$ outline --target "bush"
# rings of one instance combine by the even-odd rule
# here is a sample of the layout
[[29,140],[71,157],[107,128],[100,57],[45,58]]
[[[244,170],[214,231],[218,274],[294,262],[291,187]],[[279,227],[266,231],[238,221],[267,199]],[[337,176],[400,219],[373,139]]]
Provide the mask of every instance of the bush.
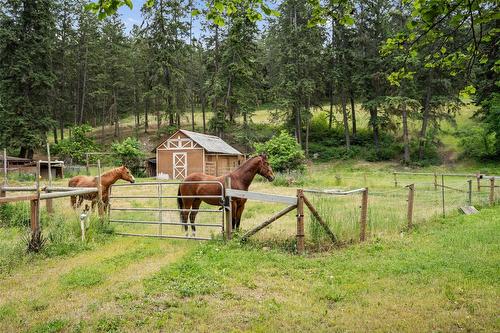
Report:
[[255,148],[258,153],[266,153],[268,156],[270,164],[274,171],[278,172],[298,170],[300,171],[304,170],[304,154],[300,146],[293,137],[283,130],[279,135],[275,136],[270,140],[264,143],[255,143]]
[[459,140],[459,145],[462,150],[462,156],[469,158],[478,159],[487,159],[494,156],[496,152],[495,143],[496,145],[495,133],[486,131],[488,130],[482,126],[470,126],[472,127],[467,127],[457,132]]
[[30,209],[28,204],[21,202],[14,203],[4,204],[0,205],[0,226],[7,227],[28,227],[30,224]]
[[324,162],[334,160],[342,160],[351,159],[356,157],[360,157],[362,153],[362,148],[356,146],[352,146],[349,148],[344,147],[346,146],[333,147],[322,144],[314,143],[309,143],[309,153],[313,158],[315,160]]
[[141,148],[140,142],[136,138],[129,137],[120,143],[113,143],[111,149],[112,147],[112,153],[116,163],[124,165],[128,167],[134,175],[142,174],[142,163],[145,155]]
[[88,125],[82,125],[73,127],[72,136],[68,138],[62,140],[52,146],[52,153],[60,158],[65,160],[70,159],[77,163],[85,163],[85,153],[90,152],[97,150],[97,146],[93,139],[93,138],[87,136],[87,134],[91,132],[92,128]]

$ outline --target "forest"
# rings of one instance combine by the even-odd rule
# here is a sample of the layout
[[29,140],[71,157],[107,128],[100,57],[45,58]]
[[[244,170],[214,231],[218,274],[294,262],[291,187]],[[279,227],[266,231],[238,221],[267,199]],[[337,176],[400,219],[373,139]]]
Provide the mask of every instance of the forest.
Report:
[[[30,157],[50,139],[56,143],[66,138],[75,126],[87,124],[97,129],[114,126],[114,138],[120,138],[120,121],[133,115],[135,132],[163,136],[181,127],[181,119],[189,120],[186,128],[214,134],[249,147],[255,142],[267,141],[276,131],[267,131],[251,120],[257,110],[266,109],[273,128],[286,129],[306,151],[306,155],[315,154],[332,158],[356,156],[362,146],[371,160],[399,159],[405,164],[434,159],[439,143],[438,134],[444,122],[454,125],[463,105],[474,105],[473,121],[479,126],[461,132],[470,158],[500,159],[500,113],[498,87],[498,2],[482,0],[330,0],[288,0],[273,2],[258,0],[232,0],[203,3],[191,0],[161,0],[133,3],[141,8],[141,23],[128,30],[116,9],[122,5],[133,6],[131,1],[102,0],[95,3],[77,0],[0,0],[0,145],[19,157]],[[359,116],[368,118],[367,126],[359,126]],[[413,133],[409,130],[409,122],[419,129]],[[329,147],[338,148],[334,153],[326,151]]]

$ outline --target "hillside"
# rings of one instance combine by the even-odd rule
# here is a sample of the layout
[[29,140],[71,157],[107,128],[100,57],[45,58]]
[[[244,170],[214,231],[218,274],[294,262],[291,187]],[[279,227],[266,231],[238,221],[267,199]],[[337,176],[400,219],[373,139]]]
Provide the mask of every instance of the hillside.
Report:
[[[135,117],[129,116],[120,120],[119,137],[114,136],[115,126],[94,127],[92,137],[106,149],[113,141],[119,141],[127,137],[138,137],[142,144],[145,151],[149,154],[160,141],[174,131],[174,128],[168,128],[163,120],[159,133],[155,115],[149,115],[149,124],[147,134],[144,130],[144,115],[141,113],[139,129],[135,129]],[[471,128],[478,125],[471,119],[477,108],[467,103],[459,111],[453,121],[443,120],[439,123],[440,128],[437,137],[440,142],[439,153],[445,164],[456,163],[462,152],[457,134],[458,129]],[[250,130],[255,137],[268,138],[280,128],[280,122],[273,119],[271,112],[275,109],[271,106],[266,106],[257,110],[251,118]],[[251,148],[241,139],[243,118],[236,118],[235,131],[229,131],[224,135],[224,139],[244,152]],[[356,105],[357,112],[356,117],[358,131],[366,130],[369,125],[369,114],[361,108],[361,104]],[[414,119],[409,122],[410,137],[416,138],[420,130],[420,120]],[[187,113],[181,117],[181,128],[191,130],[191,114]],[[327,115],[329,109],[329,105],[324,105],[322,109],[316,107],[313,111],[313,119],[320,118],[322,114]],[[202,132],[202,115],[198,109],[195,113],[195,130]],[[335,123],[338,127],[342,116],[341,112],[337,106],[334,110]],[[393,133],[397,141],[401,140],[400,128]],[[207,111],[206,116],[207,126],[214,113]],[[393,117],[394,124],[400,125],[400,120]]]

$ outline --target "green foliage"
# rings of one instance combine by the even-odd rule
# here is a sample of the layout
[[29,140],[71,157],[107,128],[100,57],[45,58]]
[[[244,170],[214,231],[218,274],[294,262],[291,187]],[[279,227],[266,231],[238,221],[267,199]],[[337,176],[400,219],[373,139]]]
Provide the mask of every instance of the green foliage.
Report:
[[255,148],[257,153],[266,153],[268,156],[269,162],[274,171],[278,172],[298,170],[304,170],[304,153],[299,145],[291,135],[284,130],[282,130],[279,134],[275,136],[270,140],[264,143],[256,143]]
[[[22,157],[32,154],[35,149],[42,146],[46,141],[46,134],[53,124],[51,117],[51,107],[54,99],[51,95],[53,85],[56,80],[52,67],[52,56],[51,52],[56,39],[54,32],[55,28],[55,3],[51,0],[40,0],[35,3],[27,1],[2,1],[0,15],[0,145],[4,147],[20,147]],[[26,33],[29,31],[36,31],[36,33]]]
[[116,163],[127,166],[133,174],[137,175],[142,172],[142,165],[145,154],[141,148],[140,142],[135,138],[128,137],[120,143],[113,143],[112,147],[111,147]]
[[79,126],[75,126],[73,129],[72,136],[60,141],[52,146],[52,153],[62,159],[71,159],[77,163],[84,163],[86,159],[85,153],[93,152],[97,150],[97,146],[93,138],[90,134],[92,127],[88,125],[83,125]]
[[496,150],[495,143],[496,145],[496,140],[495,133],[489,131],[483,126],[468,126],[457,131],[457,135],[459,139],[459,146],[461,147],[463,156],[469,158],[482,160],[494,157]]
[[392,160],[400,153],[401,147],[395,143],[395,139],[387,133],[383,133],[379,139],[381,142],[379,150],[373,147],[373,132],[367,129],[358,129],[356,136],[351,137],[351,144],[350,148],[345,147],[345,137],[342,126],[336,125],[329,129],[326,113],[321,113],[314,116],[311,122],[310,132],[309,155],[314,161],[325,162],[335,160],[344,160],[356,158],[363,158],[369,161],[375,161]]
[[30,223],[30,218],[29,205],[22,202],[12,203],[4,204],[0,205],[0,227],[18,227],[22,228],[29,227]]

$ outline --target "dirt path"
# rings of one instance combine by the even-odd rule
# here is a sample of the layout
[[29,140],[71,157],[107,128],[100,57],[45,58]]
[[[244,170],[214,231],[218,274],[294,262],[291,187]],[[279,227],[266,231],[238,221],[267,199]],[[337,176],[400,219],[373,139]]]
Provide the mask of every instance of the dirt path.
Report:
[[139,238],[117,238],[112,241],[91,251],[84,252],[71,257],[53,258],[41,260],[30,266],[19,267],[12,275],[0,280],[0,331],[5,332],[25,330],[58,318],[66,322],[77,322],[90,319],[96,312],[104,311],[116,305],[116,300],[122,297],[139,296],[143,293],[142,279],[155,273],[161,268],[178,260],[196,244],[184,241],[154,240]]

